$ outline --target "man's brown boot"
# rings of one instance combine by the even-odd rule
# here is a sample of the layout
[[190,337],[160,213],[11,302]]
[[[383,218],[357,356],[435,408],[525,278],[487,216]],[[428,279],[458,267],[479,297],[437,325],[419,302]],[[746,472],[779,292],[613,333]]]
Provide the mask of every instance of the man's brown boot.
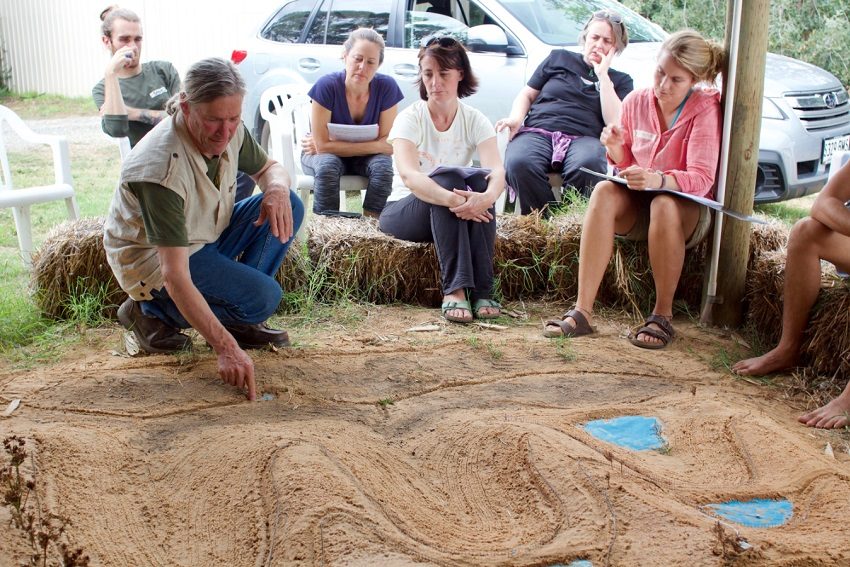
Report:
[[279,330],[270,328],[264,323],[257,324],[228,324],[224,326],[233,336],[242,349],[251,349],[266,348],[269,344],[279,347],[283,347],[291,345],[286,330]]
[[178,329],[168,326],[156,317],[144,315],[138,302],[128,298],[118,309],[118,320],[125,329],[133,332],[141,349],[149,353],[172,353],[191,350],[192,344],[191,338],[182,333]]

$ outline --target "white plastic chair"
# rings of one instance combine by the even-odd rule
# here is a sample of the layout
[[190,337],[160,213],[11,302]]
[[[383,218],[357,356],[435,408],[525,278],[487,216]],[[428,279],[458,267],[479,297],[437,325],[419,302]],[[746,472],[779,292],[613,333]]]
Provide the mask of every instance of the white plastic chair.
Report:
[[118,142],[120,155],[122,162],[124,161],[131,150],[130,142],[128,137],[122,137],[117,139]]
[[[304,173],[300,163],[301,147],[301,138],[310,131],[310,99],[307,94],[310,85],[300,84],[273,86],[264,91],[260,100],[260,113],[269,125],[269,148],[272,159],[281,163],[293,178],[293,185],[299,192],[306,210],[308,207],[309,199],[314,183],[313,177]],[[362,197],[368,184],[368,178],[355,175],[342,175],[340,182],[340,210],[345,211],[346,191],[360,191]]]
[[[27,267],[31,266],[33,247],[30,205],[58,200],[65,200],[69,220],[74,220],[80,216],[72,185],[68,145],[66,139],[61,136],[36,134],[9,108],[0,105],[0,208],[12,208],[23,262]],[[12,178],[10,166],[3,137],[3,121],[21,138],[28,143],[45,144],[52,148],[55,183],[51,185],[21,188],[15,186]]]

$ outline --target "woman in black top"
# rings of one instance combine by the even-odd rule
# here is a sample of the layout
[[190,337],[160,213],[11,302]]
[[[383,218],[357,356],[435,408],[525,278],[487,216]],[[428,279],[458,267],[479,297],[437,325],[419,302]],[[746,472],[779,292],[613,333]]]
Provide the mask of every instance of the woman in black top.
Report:
[[621,52],[628,43],[628,33],[620,15],[611,11],[596,11],[588,21],[578,39],[583,53],[576,53],[563,49],[556,49],[543,61],[515,100],[509,117],[496,122],[496,131],[508,128],[511,141],[507,148],[505,162],[508,185],[518,192],[522,214],[527,214],[533,210],[543,210],[553,199],[548,177],[549,172],[561,172],[564,186],[572,186],[587,196],[598,179],[579,170],[581,166],[600,172],[606,172],[605,152],[599,140],[603,127],[618,120],[622,99],[633,90],[633,81],[629,75],[609,68],[614,55]]

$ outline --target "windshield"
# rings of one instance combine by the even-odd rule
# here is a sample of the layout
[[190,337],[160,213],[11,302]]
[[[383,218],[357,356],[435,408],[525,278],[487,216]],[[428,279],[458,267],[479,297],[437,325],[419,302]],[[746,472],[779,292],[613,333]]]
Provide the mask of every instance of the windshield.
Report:
[[662,42],[666,36],[662,29],[619,3],[607,0],[500,0],[503,6],[540,40],[550,45],[573,46],[578,44],[578,35],[593,12],[600,10],[612,10],[622,15],[629,34],[629,42]]

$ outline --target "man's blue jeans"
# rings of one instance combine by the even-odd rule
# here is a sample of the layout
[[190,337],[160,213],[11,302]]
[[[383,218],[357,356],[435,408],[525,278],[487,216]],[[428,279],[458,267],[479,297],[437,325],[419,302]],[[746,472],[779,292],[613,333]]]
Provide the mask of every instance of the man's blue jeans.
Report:
[[[281,289],[275,276],[294,237],[282,244],[271,232],[268,221],[256,228],[253,224],[259,216],[262,193],[236,203],[230,224],[215,242],[207,244],[189,257],[189,267],[192,281],[222,324],[254,324],[264,322],[273,314],[281,299]],[[152,291],[153,300],[140,302],[144,314],[156,317],[174,328],[186,328],[191,327],[167,293],[167,289]],[[303,221],[304,207],[294,190],[290,194],[294,225],[293,236]]]

